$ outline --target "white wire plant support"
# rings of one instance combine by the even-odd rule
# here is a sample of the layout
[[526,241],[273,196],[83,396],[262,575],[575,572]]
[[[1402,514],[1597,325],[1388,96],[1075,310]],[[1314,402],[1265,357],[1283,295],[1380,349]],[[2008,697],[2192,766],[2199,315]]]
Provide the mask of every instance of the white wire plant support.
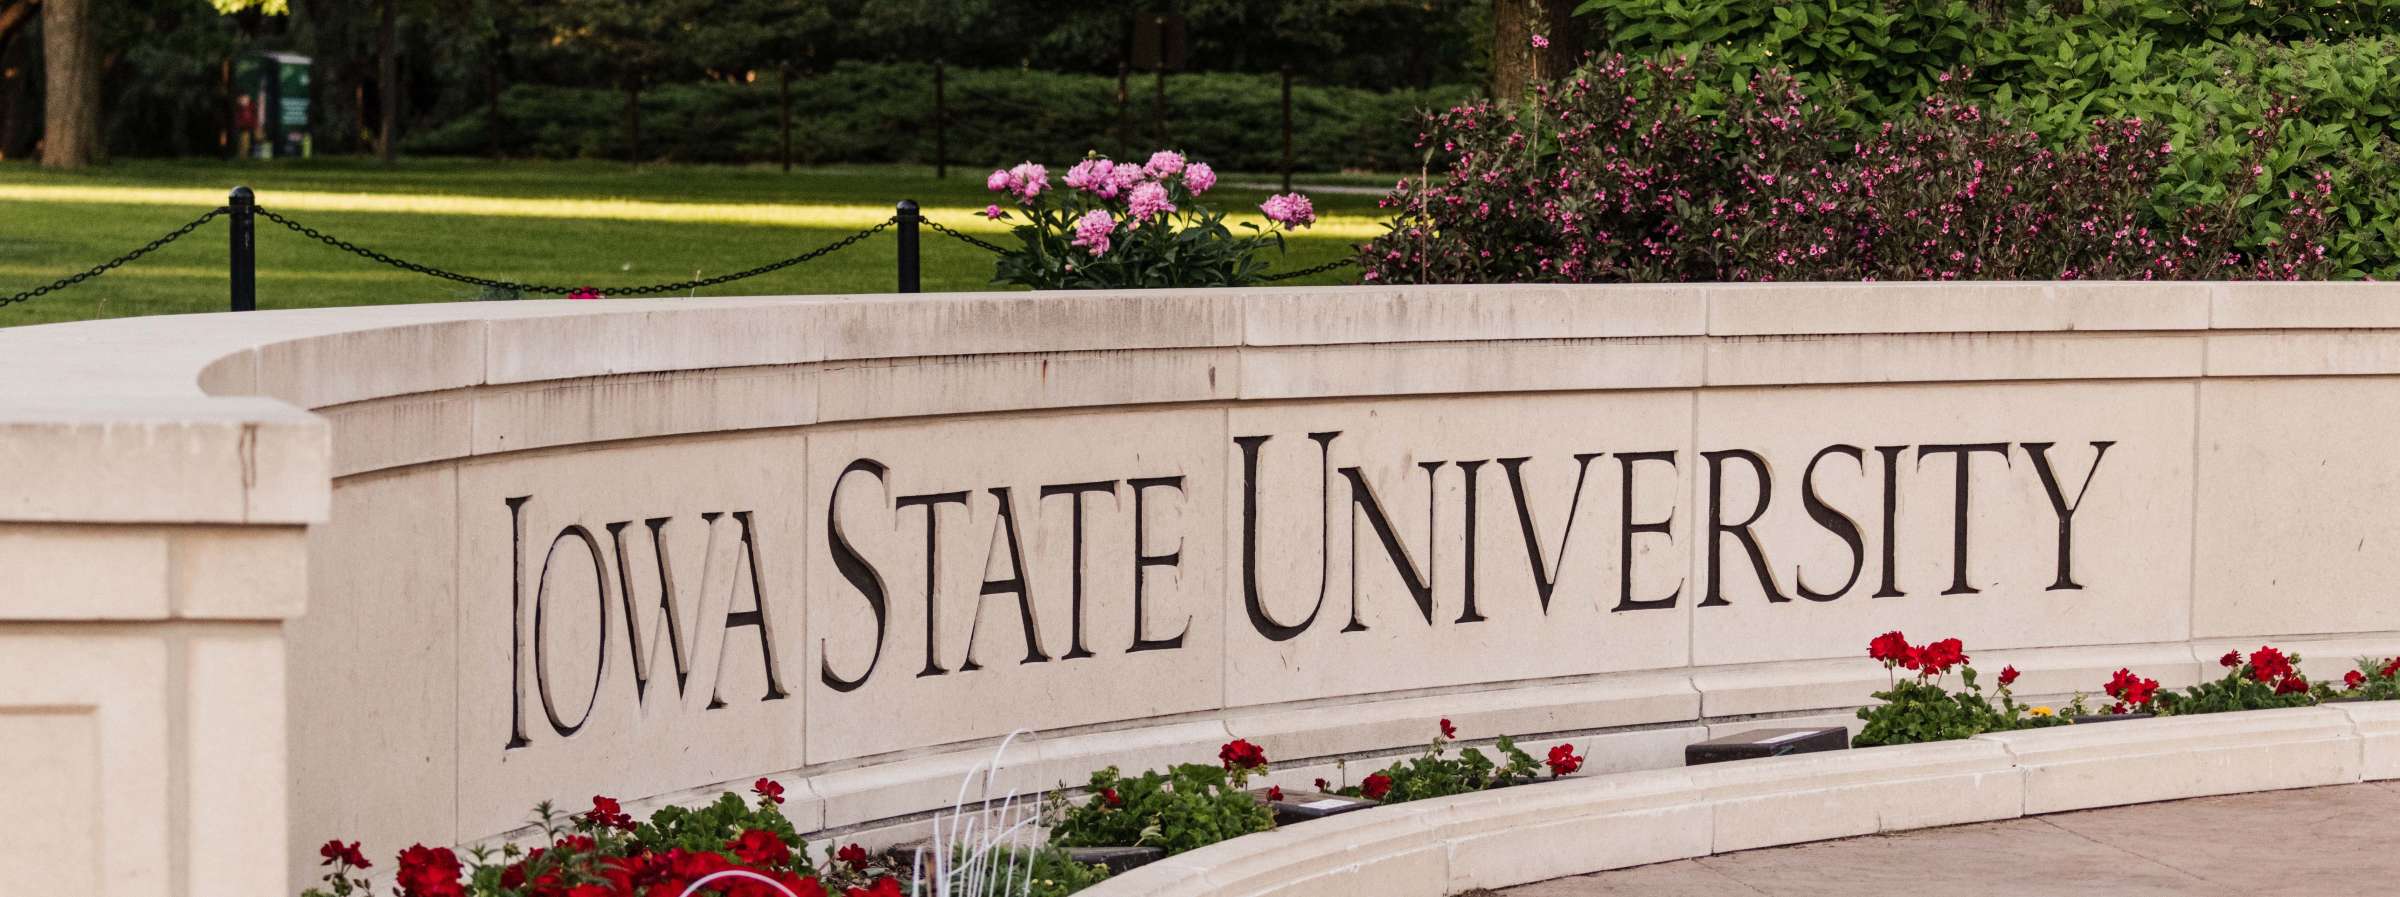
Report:
[[[930,844],[917,850],[912,858],[909,894],[913,897],[1025,897],[1033,886],[1035,870],[1034,853],[1041,845],[1041,819],[1044,791],[1021,796],[1013,786],[995,795],[996,779],[1006,766],[1007,754],[1021,736],[1034,737],[1032,731],[1018,728],[1003,740],[988,763],[978,763],[962,780],[951,811],[934,815]],[[705,875],[686,888],[681,897],[690,897],[715,880],[744,878],[767,884],[789,897],[800,897],[776,880],[751,870],[731,869]],[[970,812],[969,793],[980,793]]]

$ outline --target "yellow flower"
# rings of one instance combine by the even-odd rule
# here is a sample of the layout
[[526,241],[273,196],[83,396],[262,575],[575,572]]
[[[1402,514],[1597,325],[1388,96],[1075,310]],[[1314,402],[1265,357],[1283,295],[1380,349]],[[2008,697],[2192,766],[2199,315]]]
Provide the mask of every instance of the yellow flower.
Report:
[[2049,717],[2054,715],[2053,709],[2047,706],[2033,706],[2029,711],[2032,716],[2037,717]]

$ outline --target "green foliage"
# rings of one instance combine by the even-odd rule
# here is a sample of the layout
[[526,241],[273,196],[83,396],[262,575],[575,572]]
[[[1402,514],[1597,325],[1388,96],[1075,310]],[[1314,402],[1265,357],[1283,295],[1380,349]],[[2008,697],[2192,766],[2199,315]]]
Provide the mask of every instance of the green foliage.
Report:
[[2363,658],[2358,658],[2357,675],[2352,686],[2340,696],[2367,700],[2400,700],[2400,658]]
[[[762,799],[754,803],[728,791],[711,804],[695,808],[670,805],[657,810],[633,831],[631,839],[648,850],[661,851],[678,848],[693,852],[718,851],[729,841],[749,830],[764,830],[776,835],[788,845],[802,845],[799,833],[775,806]],[[804,850],[794,850],[795,867],[805,874],[816,874]]]
[[2311,685],[2296,669],[2301,657],[2296,653],[2287,654],[2269,647],[2263,647],[2246,662],[2239,662],[2237,653],[2229,653],[2225,659],[2237,662],[2223,664],[2229,668],[2220,679],[2201,683],[2179,692],[2161,691],[2151,705],[2159,715],[2184,715],[2305,706],[2314,705],[2330,693],[2322,684]]
[[1860,709],[1857,714],[1866,724],[1852,741],[1858,747],[1964,739],[1985,732],[2017,728],[2025,714],[2003,690],[2003,706],[1994,707],[1976,684],[1977,675],[1971,667],[1961,667],[1964,689],[1952,694],[1935,679],[1915,677],[1897,679],[1890,688],[1873,696],[1883,703]]
[[[1063,848],[1047,845],[1029,848],[1004,846],[994,847],[986,863],[998,872],[983,881],[981,891],[963,890],[950,892],[956,897],[1061,897],[1088,888],[1110,876],[1106,865],[1078,863]],[[962,845],[957,854],[962,864],[969,855],[969,849]]]
[[1053,843],[1062,846],[1155,846],[1171,855],[1273,827],[1273,813],[1260,801],[1232,784],[1223,767],[1200,764],[1179,764],[1162,773],[1154,769],[1128,779],[1112,766],[1093,773],[1087,788],[1094,797],[1078,806],[1054,805]]
[[[1150,98],[1143,90],[1129,100],[1130,135],[1118,116],[1115,77],[1008,69],[982,70],[952,67],[947,71],[948,161],[966,170],[1030,159],[1073,159],[1095,150],[1120,156],[1154,147]],[[932,163],[935,155],[930,65],[847,63],[823,72],[794,76],[791,83],[795,163],[807,164],[904,162]],[[1416,112],[1462,99],[1467,88],[1379,91],[1300,84],[1294,86],[1294,159],[1300,170],[1395,170],[1415,166]],[[731,162],[775,159],[779,142],[777,95],[772,72],[752,84],[706,82],[662,85],[641,94],[645,155],[665,161]],[[1168,78],[1168,142],[1227,171],[1272,171],[1282,164],[1280,83],[1271,75],[1191,74]],[[509,155],[539,158],[598,158],[622,154],[623,94],[609,89],[515,85],[501,99]],[[487,120],[469,113],[407,135],[402,146],[411,154],[473,154],[484,150]]]
[[[1639,56],[1721,54],[1735,83],[1770,68],[1787,68],[1816,93],[1838,84],[1854,92],[1855,101],[1836,110],[1851,124],[1892,120],[1941,89],[1956,91],[2060,147],[2081,143],[2095,118],[2137,118],[2163,128],[2178,152],[2154,194],[2155,216],[2166,221],[2233,196],[2246,249],[2255,249],[2279,234],[2291,190],[2308,190],[2315,171],[2343,172],[2332,194],[2340,223],[2326,246],[2337,277],[2400,278],[2400,184],[2395,184],[2395,129],[2400,127],[2400,0],[2091,0],[2082,3],[2039,0],[1586,0],[1579,10],[1604,48]],[[2245,146],[2277,106],[2297,102],[2299,111],[2276,125],[2275,148],[2254,183]]]
[[1386,803],[1405,802],[1524,784],[1534,781],[1540,770],[1540,764],[1515,745],[1509,737],[1501,736],[1494,747],[1507,762],[1499,765],[1475,747],[1462,748],[1455,759],[1445,756],[1449,739],[1436,738],[1424,755],[1385,768],[1380,773],[1391,780],[1390,791],[1380,799]]

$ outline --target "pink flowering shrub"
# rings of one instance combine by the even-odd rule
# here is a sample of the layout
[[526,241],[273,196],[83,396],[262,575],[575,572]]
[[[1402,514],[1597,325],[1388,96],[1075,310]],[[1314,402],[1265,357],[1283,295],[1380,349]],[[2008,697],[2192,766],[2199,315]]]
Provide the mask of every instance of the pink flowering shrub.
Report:
[[1051,189],[1046,168],[1030,162],[990,173],[986,187],[1015,208],[995,203],[984,212],[989,218],[1014,222],[1012,232],[1023,247],[1001,255],[993,281],[1046,289],[1242,286],[1258,283],[1267,270],[1266,250],[1283,251],[1284,233],[1313,224],[1316,215],[1307,197],[1293,194],[1271,197],[1260,209],[1268,224],[1243,223],[1239,234],[1225,223],[1225,214],[1203,206],[1198,199],[1215,186],[1218,177],[1209,164],[1191,161],[1175,151],[1159,151],[1143,163],[1119,162],[1093,154],[1069,168],[1061,180],[1064,189]]
[[[1481,101],[1432,115],[1422,140],[1429,167],[1382,200],[1395,216],[1388,232],[1361,249],[1365,281],[1439,283],[1842,280],[2315,278],[2323,276],[2332,181],[2320,173],[2311,189],[2264,197],[2256,163],[2250,181],[2229,185],[2222,200],[2163,217],[2151,201],[2175,148],[2159,128],[2138,119],[2095,120],[2083,142],[2063,150],[1945,93],[1928,98],[1914,114],[1859,133],[1782,72],[1763,72],[1725,92],[1714,65],[1606,57],[1537,90],[1524,106]],[[2284,206],[2280,234],[2248,234],[2249,206],[2264,199]],[[2245,133],[2255,160],[2272,153],[2278,118]]]

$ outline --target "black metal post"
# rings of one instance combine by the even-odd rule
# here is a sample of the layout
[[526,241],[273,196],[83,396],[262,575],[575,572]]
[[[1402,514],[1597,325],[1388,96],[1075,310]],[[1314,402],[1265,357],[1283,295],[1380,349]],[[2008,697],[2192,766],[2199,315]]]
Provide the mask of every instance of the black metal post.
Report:
[[231,310],[238,312],[255,310],[255,208],[253,191],[246,186],[236,186],[230,193],[227,207],[230,219],[229,236]]
[[897,205],[898,293],[920,293],[919,240],[919,224],[921,220],[918,203],[913,200],[902,200]]
[[1293,148],[1292,82],[1293,71],[1291,66],[1285,64],[1281,69],[1281,95],[1283,148],[1282,171],[1282,190],[1286,193],[1292,192]]

